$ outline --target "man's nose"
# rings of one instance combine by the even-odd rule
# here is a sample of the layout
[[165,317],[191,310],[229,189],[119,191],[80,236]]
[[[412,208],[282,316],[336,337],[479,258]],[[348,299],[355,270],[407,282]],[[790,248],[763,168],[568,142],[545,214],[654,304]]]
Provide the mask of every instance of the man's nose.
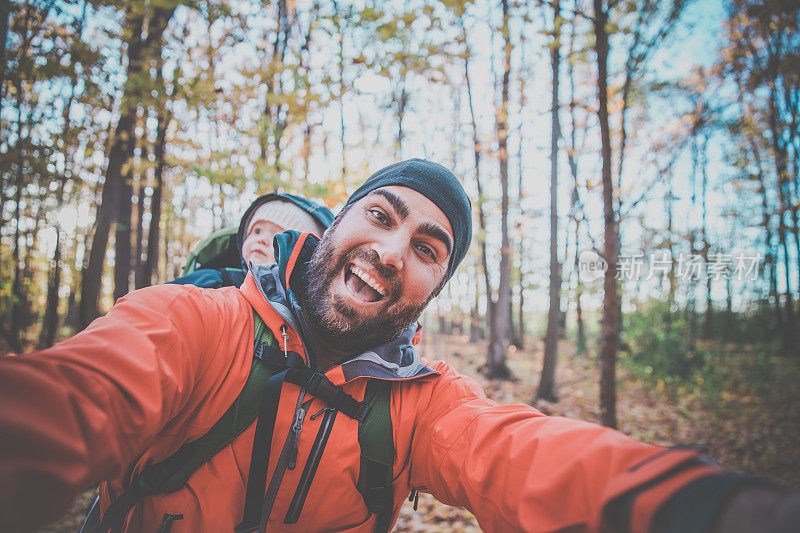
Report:
[[392,267],[397,271],[403,268],[404,261],[403,259],[408,245],[407,240],[402,235],[396,234],[384,236],[373,243],[373,249],[377,254],[380,261],[383,265]]

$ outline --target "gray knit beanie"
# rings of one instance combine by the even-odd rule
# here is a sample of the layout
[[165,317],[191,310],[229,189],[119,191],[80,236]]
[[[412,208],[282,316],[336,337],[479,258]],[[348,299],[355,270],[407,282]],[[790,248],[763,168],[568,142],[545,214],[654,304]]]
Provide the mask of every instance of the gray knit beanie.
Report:
[[454,238],[453,248],[446,276],[448,280],[466,254],[470,244],[472,235],[471,203],[459,181],[449,170],[438,164],[426,160],[412,159],[393,164],[378,171],[368,178],[365,183],[350,196],[345,207],[357,201],[376,189],[392,185],[404,186],[415,190],[425,196],[437,205],[446,216],[450,222]]

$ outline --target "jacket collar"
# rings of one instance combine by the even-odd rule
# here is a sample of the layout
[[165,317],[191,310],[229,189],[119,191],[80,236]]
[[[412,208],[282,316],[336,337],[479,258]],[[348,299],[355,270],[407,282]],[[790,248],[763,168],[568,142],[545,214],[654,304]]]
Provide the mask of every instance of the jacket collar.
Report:
[[[292,288],[297,284],[319,241],[316,237],[309,233],[302,234],[296,231],[287,231],[275,237],[276,262],[269,265],[250,265],[250,271],[262,296],[267,302],[299,335],[309,359],[314,361],[314,347],[310,346],[311,339],[308,330],[314,324],[308,324]],[[419,355],[413,346],[413,342],[422,326],[415,322],[396,338],[382,345],[374,347],[350,359],[339,365],[345,382],[361,377],[367,377],[391,380],[404,380],[417,378],[439,373],[421,363]]]

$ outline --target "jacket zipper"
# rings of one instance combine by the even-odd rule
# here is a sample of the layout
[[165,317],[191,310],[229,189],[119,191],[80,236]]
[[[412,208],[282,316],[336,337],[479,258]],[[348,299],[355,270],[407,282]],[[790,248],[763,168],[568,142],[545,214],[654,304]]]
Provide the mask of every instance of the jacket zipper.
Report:
[[311,340],[312,338],[309,332],[309,328],[304,315],[302,311],[296,303],[290,297],[289,302],[291,307],[299,323],[299,333],[302,333],[304,338],[308,340],[304,344],[305,351],[308,359],[308,366],[313,369],[316,368],[316,363],[315,348]]
[[311,417],[312,420],[324,412],[324,417],[311,450],[299,482],[284,520],[284,524],[295,524],[298,520],[312,482],[320,462],[329,436],[330,436],[338,410],[330,408],[326,408]]
[[287,467],[290,471],[295,469],[297,461],[299,438],[309,401],[308,402],[297,407],[293,424],[287,436],[288,454],[288,460]]
[[[258,529],[259,533],[265,533],[268,520],[284,475],[290,463],[290,456],[293,452],[295,461],[297,456],[297,441],[302,425],[302,420],[309,405],[311,400],[304,404],[303,401],[306,390],[301,388],[296,405],[295,412],[294,423],[287,436],[277,461],[276,467],[268,486],[264,501],[261,518]],[[296,426],[298,428],[296,432],[294,430]]]

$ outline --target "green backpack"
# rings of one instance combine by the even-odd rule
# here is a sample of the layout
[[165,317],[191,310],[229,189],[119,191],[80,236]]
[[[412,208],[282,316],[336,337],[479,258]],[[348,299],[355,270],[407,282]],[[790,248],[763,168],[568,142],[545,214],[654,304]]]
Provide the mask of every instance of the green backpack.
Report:
[[215,232],[196,245],[188,257],[182,273],[183,276],[202,268],[220,269],[225,268],[241,268],[241,257],[237,242],[238,227],[226,227]]
[[[130,510],[142,497],[174,492],[182,488],[194,472],[218,452],[227,446],[258,418],[253,457],[266,458],[259,461],[252,461],[245,506],[245,520],[235,529],[239,532],[252,531],[264,524],[254,523],[253,517],[260,518],[271,437],[259,440],[259,435],[264,433],[262,425],[273,429],[281,384],[285,381],[300,384],[315,396],[324,400],[328,406],[359,420],[358,442],[361,448],[361,466],[357,485],[370,512],[377,515],[376,532],[388,532],[393,512],[392,467],[395,453],[390,410],[391,381],[369,379],[363,403],[358,402],[329,381],[321,374],[306,368],[285,370],[268,365],[264,356],[266,352],[277,350],[275,337],[254,310],[256,324],[253,363],[247,380],[237,399],[206,434],[194,441],[185,444],[173,455],[158,463],[147,465],[140,474],[120,496],[116,498],[100,518],[96,499],[80,533],[121,531],[125,518]],[[160,530],[168,531],[172,522],[183,516],[166,514]],[[254,473],[261,466],[264,483],[253,482]],[[269,398],[269,386],[277,382],[277,396]]]

